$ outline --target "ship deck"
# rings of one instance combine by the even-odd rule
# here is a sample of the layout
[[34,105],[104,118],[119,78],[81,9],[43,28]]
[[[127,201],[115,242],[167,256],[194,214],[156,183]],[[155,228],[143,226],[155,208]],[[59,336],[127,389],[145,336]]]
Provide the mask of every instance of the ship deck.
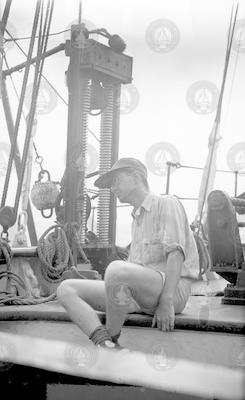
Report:
[[[222,304],[221,297],[222,292],[227,283],[224,279],[218,279],[207,282],[205,281],[196,282],[193,287],[192,293],[186,306],[181,314],[176,315],[175,324],[175,329],[182,329],[214,331],[238,333],[245,333],[245,319],[244,306]],[[14,305],[0,306],[0,321],[36,320],[63,321],[71,321],[65,310],[56,300],[51,302],[34,305]],[[145,314],[132,313],[128,315],[125,322],[125,326],[134,326],[150,327],[151,323],[152,317]],[[105,319],[105,313],[97,311],[102,323]]]

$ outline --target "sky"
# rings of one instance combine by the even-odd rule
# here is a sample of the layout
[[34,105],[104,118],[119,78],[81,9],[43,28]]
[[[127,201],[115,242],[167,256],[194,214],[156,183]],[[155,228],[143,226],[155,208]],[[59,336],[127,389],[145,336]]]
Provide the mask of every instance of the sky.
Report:
[[[149,183],[152,191],[158,194],[165,194],[167,179],[166,160],[182,165],[171,170],[169,192],[181,197],[191,223],[194,219],[197,211],[197,199],[200,187],[202,172],[208,153],[208,141],[214,122],[222,79],[229,23],[233,1],[227,0],[82,0],[82,20],[89,29],[104,28],[111,34],[119,34],[126,43],[125,53],[133,58],[133,82],[122,86],[120,125],[119,157],[136,157],[147,165],[149,173]],[[239,9],[225,88],[219,133],[221,137],[218,147],[216,166],[218,170],[231,171],[237,170],[242,173],[238,176],[238,194],[245,191],[245,72],[245,0],[239,2]],[[37,127],[34,139],[38,154],[43,157],[43,167],[49,171],[53,181],[60,181],[63,175],[65,163],[67,128],[67,108],[68,94],[65,75],[70,61],[63,51],[46,59],[43,74],[58,92],[62,99],[51,89],[47,81],[43,80],[38,101]],[[79,0],[56,0],[50,32],[59,34],[50,36],[48,50],[69,39],[69,32],[62,32],[78,21]],[[30,37],[34,15],[35,2],[30,0],[13,0],[7,28],[15,38]],[[3,189],[9,148],[9,139],[2,104],[0,99],[0,195]],[[99,117],[89,117],[89,127],[93,134],[89,133],[88,173],[98,169],[98,157]],[[126,246],[130,241],[131,208],[119,206],[117,221],[117,244]],[[11,74],[12,80],[7,77],[7,85],[12,112],[15,118],[18,102],[12,84],[20,94],[24,70]],[[230,195],[234,196],[234,172],[217,172],[213,188],[224,190]],[[13,42],[5,42],[4,49],[9,68],[25,60],[25,57]],[[34,206],[33,211],[38,237],[54,222],[55,217],[45,220]],[[13,168],[6,204],[13,205],[16,189],[16,173]],[[18,138],[19,149],[23,149],[25,126],[23,117]],[[33,186],[38,177],[39,165],[33,162],[31,181]],[[29,40],[18,40],[23,51],[28,52]],[[27,92],[24,107],[25,116],[30,106],[30,97]],[[27,84],[30,88],[33,77],[33,71]],[[92,178],[86,185],[94,189]],[[2,13],[6,1],[0,0]],[[96,40],[104,42],[102,37],[94,36]],[[14,235],[16,226],[10,230]],[[6,69],[5,61],[2,69]]]

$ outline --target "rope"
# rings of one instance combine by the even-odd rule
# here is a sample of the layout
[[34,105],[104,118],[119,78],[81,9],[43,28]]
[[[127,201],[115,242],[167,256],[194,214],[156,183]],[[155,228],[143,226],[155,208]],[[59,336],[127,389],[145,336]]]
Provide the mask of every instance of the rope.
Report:
[[[54,225],[48,228],[39,239],[37,247],[38,256],[41,262],[41,271],[44,278],[46,280],[53,283],[57,283],[63,280],[63,272],[75,265],[73,255],[67,238],[68,236],[74,246],[75,254],[80,256],[84,263],[90,263],[80,243],[77,227],[77,223],[68,223],[63,226],[60,224]],[[50,231],[54,230],[54,232]]]
[[4,258],[6,261],[7,265],[10,265],[10,261],[12,256],[12,254],[10,246],[7,241],[1,238],[0,239],[0,258]]
[[207,246],[207,242],[198,234],[195,232],[193,232],[193,234],[197,247],[199,258],[199,279],[202,279],[202,275],[208,271],[211,267],[211,261],[209,253]]
[[25,294],[20,296],[10,292],[9,282],[7,284],[7,288],[5,292],[0,292],[0,305],[32,305],[39,304],[56,300],[56,293],[51,294],[50,296],[44,297],[38,297],[33,294],[31,290],[28,290],[24,280],[18,275],[11,271],[11,262],[12,254],[11,249],[9,245],[6,240],[0,239],[0,257],[6,260],[7,270],[0,272],[0,279],[5,278],[9,280],[11,279],[25,291]]
[[75,246],[75,248],[76,254],[80,255],[84,263],[89,263],[89,261],[81,245],[79,236],[78,231],[78,225],[76,222],[73,222],[65,224],[64,228],[66,232],[67,235]]
[[19,296],[12,294],[8,294],[0,295],[0,305],[35,305],[53,301],[55,301],[57,298],[56,292],[50,295],[50,296],[42,298],[42,297],[37,298],[31,297],[26,297],[25,295],[21,296]]
[[[61,225],[55,225],[48,228],[43,234],[40,238],[38,242],[37,249],[38,255],[41,262],[41,268],[42,274],[45,279],[50,282],[60,282],[63,278],[62,276],[64,271],[68,269],[69,263],[74,264],[73,257],[67,240],[66,233],[64,229]],[[54,229],[54,233],[50,231]],[[48,232],[50,234],[47,236]]]
[[10,277],[19,285],[24,289],[26,289],[26,286],[24,280],[18,275],[11,271],[3,271],[1,272],[0,273],[0,279],[5,277],[9,278]]

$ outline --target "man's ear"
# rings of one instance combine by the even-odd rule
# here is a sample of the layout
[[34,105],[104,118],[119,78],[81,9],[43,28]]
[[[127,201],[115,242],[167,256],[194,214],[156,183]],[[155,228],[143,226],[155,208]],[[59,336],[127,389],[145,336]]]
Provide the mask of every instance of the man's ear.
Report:
[[136,171],[133,175],[134,181],[137,185],[138,184],[140,180],[140,177],[138,173]]

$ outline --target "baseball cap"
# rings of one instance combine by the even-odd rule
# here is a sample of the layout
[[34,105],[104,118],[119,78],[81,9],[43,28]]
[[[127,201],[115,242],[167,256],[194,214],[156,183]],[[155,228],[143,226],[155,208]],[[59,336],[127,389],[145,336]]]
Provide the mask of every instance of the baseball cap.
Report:
[[110,188],[111,186],[112,181],[114,177],[117,172],[125,170],[129,168],[139,172],[146,180],[147,178],[147,170],[144,164],[140,161],[134,158],[122,158],[117,161],[114,164],[109,171],[101,175],[93,184],[99,188]]

